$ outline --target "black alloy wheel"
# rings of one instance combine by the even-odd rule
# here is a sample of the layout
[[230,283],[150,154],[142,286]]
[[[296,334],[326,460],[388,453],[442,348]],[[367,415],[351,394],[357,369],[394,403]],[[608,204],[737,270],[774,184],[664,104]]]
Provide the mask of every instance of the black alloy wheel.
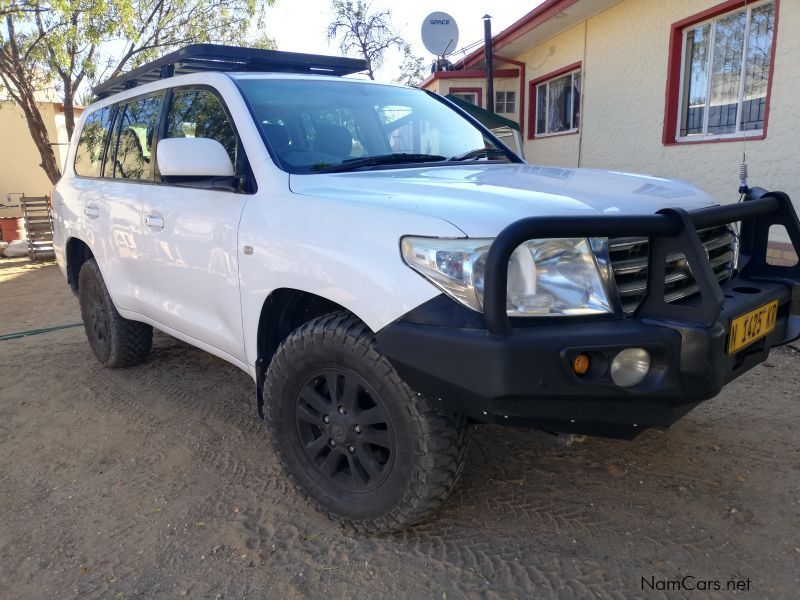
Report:
[[81,313],[88,342],[98,361],[105,366],[112,368],[133,366],[143,362],[149,353],[152,345],[153,331],[152,327],[144,323],[126,319],[121,316],[114,305],[99,267],[94,259],[89,259],[80,267],[78,294]]
[[91,279],[86,282],[85,299],[86,308],[85,313],[85,326],[86,332],[92,346],[99,353],[105,355],[110,352],[111,338],[111,320],[105,300],[105,291],[97,279]]
[[395,451],[395,444],[389,416],[375,393],[365,380],[350,370],[331,368],[311,375],[298,391],[295,408],[296,426],[306,457],[324,478],[349,491],[366,492],[379,486],[390,470]]
[[374,333],[355,316],[343,311],[317,317],[293,331],[278,347],[262,380],[267,427],[275,456],[304,495],[333,518],[360,531],[376,533],[395,531],[423,520],[447,497],[462,472],[466,447],[466,418],[446,413],[404,383],[387,359],[377,350]]

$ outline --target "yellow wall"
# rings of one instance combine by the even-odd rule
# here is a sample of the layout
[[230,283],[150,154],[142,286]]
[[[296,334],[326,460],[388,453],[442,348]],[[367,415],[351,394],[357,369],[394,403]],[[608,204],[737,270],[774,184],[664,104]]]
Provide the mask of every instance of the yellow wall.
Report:
[[[487,103],[486,80],[483,78],[467,78],[463,79],[438,79],[431,82],[426,88],[442,95],[447,95],[452,88],[480,88],[482,92],[481,108],[486,108]],[[495,78],[494,83],[494,91],[512,91],[517,93],[517,101],[519,104],[519,84],[517,78],[502,78]],[[497,113],[514,121],[518,121],[518,114]],[[508,68],[517,68],[508,64]]]
[[[662,139],[670,24],[719,4],[719,0],[672,0],[668,2],[652,2],[648,0],[627,0],[589,20],[581,164],[651,173],[691,180],[723,202],[738,199],[738,166],[742,159],[743,142],[730,142],[664,146]],[[783,190],[791,194],[800,207],[800,172],[796,165],[800,157],[800,145],[796,133],[800,123],[800,104],[796,101],[800,88],[800,40],[796,34],[800,25],[800,1],[782,0],[779,7],[776,49],[767,139],[746,142],[747,159],[751,185]]]
[[[625,0],[521,56],[528,64],[528,80],[538,77],[537,60],[547,59],[544,73],[579,60],[584,62],[582,125],[580,135],[534,140],[526,142],[526,155],[531,162],[627,170],[690,180],[722,202],[738,199],[738,167],[744,150],[741,142],[664,146],[662,141],[670,30],[673,23],[719,4],[719,0],[672,0],[668,2],[654,2],[650,0]],[[800,158],[800,145],[794,133],[800,124],[800,105],[794,100],[800,89],[800,41],[794,33],[800,26],[800,2],[784,1],[780,3],[768,135],[766,140],[748,140],[746,148],[751,185],[784,190],[800,201],[800,174],[794,165]],[[547,56],[553,45],[556,54]]]
[[[17,206],[18,193],[22,192],[29,196],[48,196],[52,185],[40,166],[40,158],[39,153],[30,135],[26,121],[20,109],[13,102],[1,102],[0,107],[0,217],[21,216],[21,211]],[[50,141],[63,143],[53,147],[56,157],[63,166],[68,146],[63,144],[67,139],[63,113],[58,110],[59,105],[50,102],[39,104],[48,129]],[[14,201],[10,207],[7,198],[9,193],[15,194],[11,197]]]
[[[526,78],[525,87],[526,95],[524,140],[527,139],[531,124],[528,121],[528,106],[530,106],[529,87],[530,82],[578,62],[582,62],[584,58],[584,45],[585,27],[583,23],[571,28],[515,58],[526,63]],[[548,136],[526,141],[525,146],[526,159],[530,162],[572,167],[578,166],[578,150],[581,136],[574,134]],[[581,86],[586,89],[585,81]]]

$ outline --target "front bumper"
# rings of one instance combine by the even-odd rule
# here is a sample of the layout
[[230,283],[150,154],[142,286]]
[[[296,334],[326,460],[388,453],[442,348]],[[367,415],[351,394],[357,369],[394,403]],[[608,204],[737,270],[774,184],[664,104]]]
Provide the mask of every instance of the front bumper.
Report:
[[[377,335],[379,349],[414,390],[440,403],[443,409],[464,414],[478,422],[520,425],[555,431],[631,438],[650,426],[668,426],[702,401],[718,394],[724,385],[766,359],[771,348],[800,338],[800,267],[779,267],[766,264],[768,229],[776,220],[787,228],[796,249],[800,249],[800,228],[787,196],[770,213],[760,199],[748,204],[759,207],[758,216],[750,217],[741,210],[733,216],[743,219],[742,250],[744,264],[738,276],[720,286],[713,274],[696,267],[691,255],[699,244],[695,224],[684,222],[679,231],[652,234],[648,296],[632,318],[618,315],[591,319],[556,318],[511,320],[505,316],[504,277],[501,291],[487,259],[487,301],[491,284],[496,286],[496,304],[486,303],[485,325],[475,315],[442,295],[381,330]],[[673,252],[675,247],[685,250],[701,290],[698,298],[666,305],[655,264],[661,253]],[[729,322],[735,317],[775,300],[780,302],[775,330],[734,354],[726,354]],[[629,389],[612,384],[607,367],[621,349],[643,347],[651,353],[652,367],[643,382]],[[519,242],[535,237],[523,229],[495,257],[495,269],[504,264]],[[579,352],[589,354],[592,366],[586,375],[576,376],[570,365]],[[729,207],[717,207],[716,220],[731,217]],[[713,222],[706,212],[700,223]]]

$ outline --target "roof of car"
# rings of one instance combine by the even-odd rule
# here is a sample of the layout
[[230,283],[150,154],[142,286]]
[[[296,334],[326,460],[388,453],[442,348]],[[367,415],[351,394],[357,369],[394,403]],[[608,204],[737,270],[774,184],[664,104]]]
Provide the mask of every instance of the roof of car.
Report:
[[93,91],[96,98],[101,99],[136,87],[148,83],[183,74],[203,72],[242,72],[312,74],[340,77],[366,70],[367,66],[366,61],[359,59],[267,50],[210,44],[194,44],[173,52],[96,86]]

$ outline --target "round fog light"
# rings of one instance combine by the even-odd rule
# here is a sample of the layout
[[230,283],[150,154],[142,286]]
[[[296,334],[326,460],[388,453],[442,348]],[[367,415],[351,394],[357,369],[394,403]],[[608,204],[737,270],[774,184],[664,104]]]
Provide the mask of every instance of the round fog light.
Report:
[[612,362],[610,369],[611,380],[617,385],[621,387],[632,387],[642,382],[646,376],[650,369],[651,359],[648,351],[642,348],[628,348],[618,353]]

